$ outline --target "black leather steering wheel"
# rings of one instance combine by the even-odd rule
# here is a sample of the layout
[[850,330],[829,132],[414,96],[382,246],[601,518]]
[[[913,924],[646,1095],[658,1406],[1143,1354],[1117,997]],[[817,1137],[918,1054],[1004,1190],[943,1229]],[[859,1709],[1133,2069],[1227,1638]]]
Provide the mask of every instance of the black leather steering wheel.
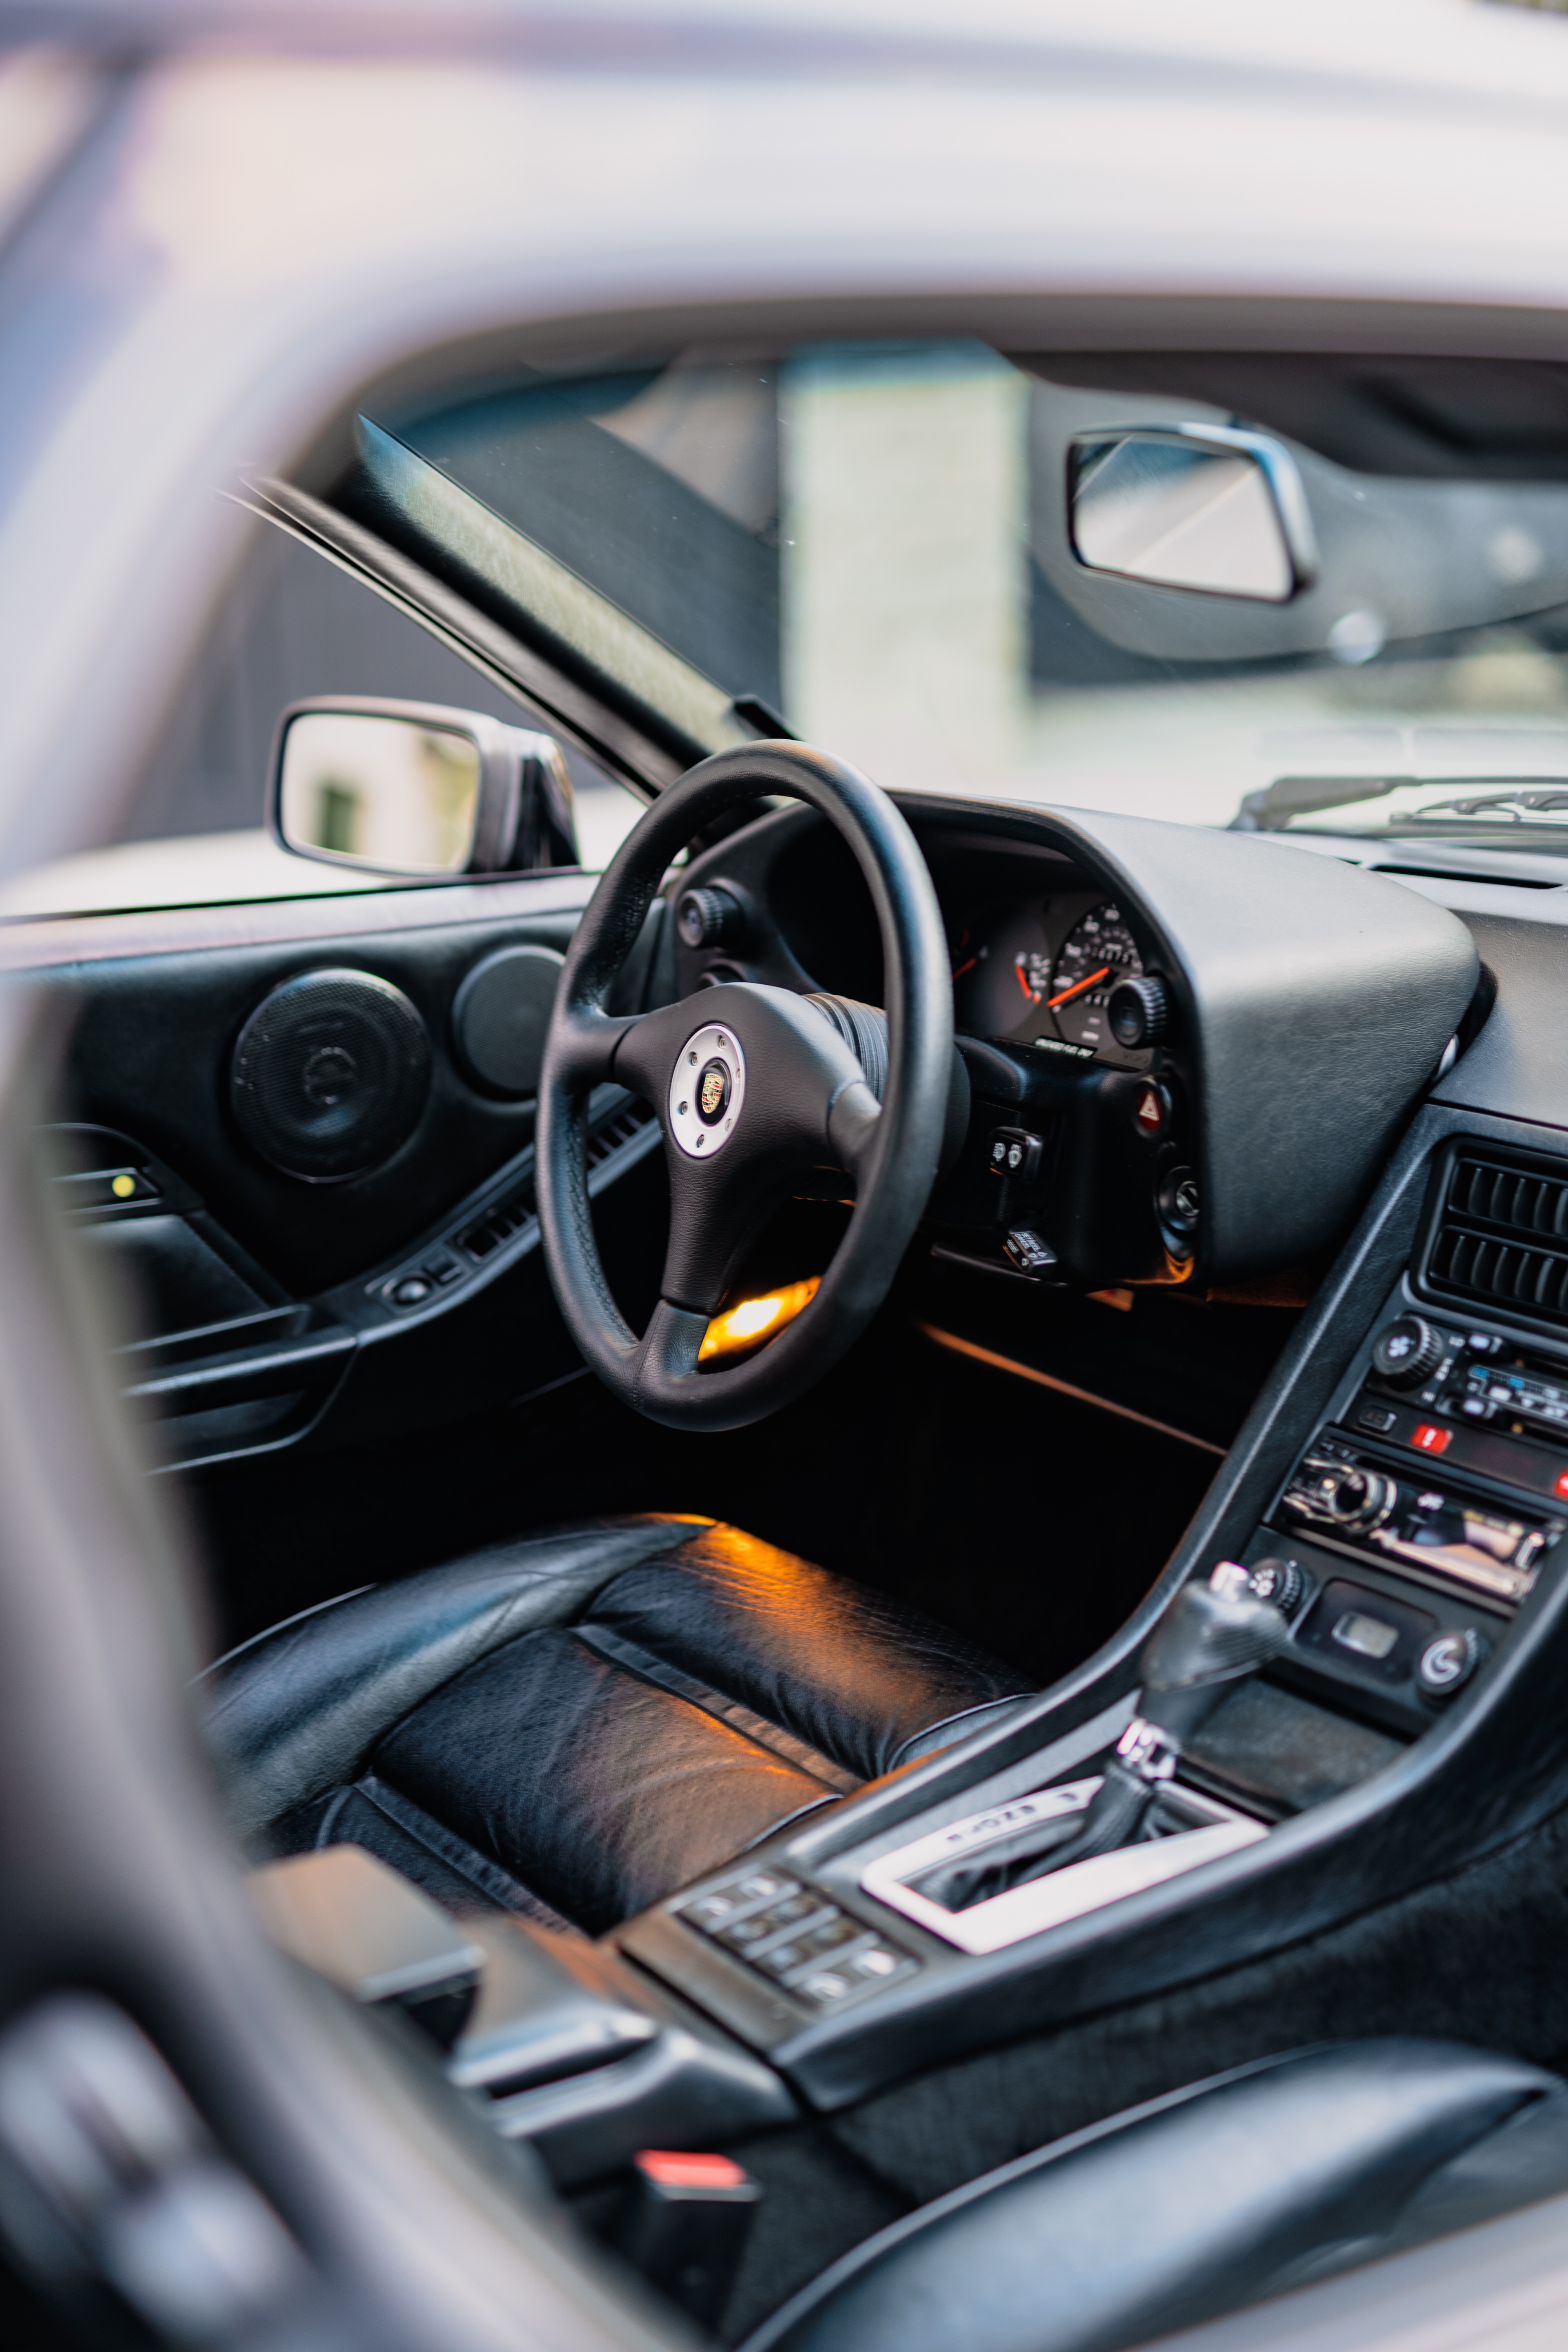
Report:
[[[953,1058],[952,994],[942,921],[925,860],[905,821],[884,793],[849,765],[802,744],[765,743],[723,751],[698,766],[661,796],[634,829],[604,876],[577,929],[558,989],[539,1088],[536,1179],[546,1262],[561,1311],[584,1358],[617,1396],[647,1417],[671,1426],[715,1431],[747,1425],[789,1402],[838,1361],[883,1301],[933,1186],[943,1137]],[[672,860],[698,832],[734,806],[769,793],[798,797],[824,814],[850,845],[869,887],[882,935],[889,1025],[888,1075],[880,1105],[841,1034],[809,1001],[784,989],[746,982],[705,991],[639,1016],[611,1017],[605,1005]],[[626,1324],[605,1283],[591,1225],[585,1153],[588,1096],[610,1079],[652,1103],[663,1128],[670,1188],[670,1234],[657,1310],[640,1339]],[[748,1243],[802,1172],[823,1164],[849,1171],[857,1198],[850,1223],[810,1306],[763,1349],[728,1370],[698,1371],[699,1349]]]

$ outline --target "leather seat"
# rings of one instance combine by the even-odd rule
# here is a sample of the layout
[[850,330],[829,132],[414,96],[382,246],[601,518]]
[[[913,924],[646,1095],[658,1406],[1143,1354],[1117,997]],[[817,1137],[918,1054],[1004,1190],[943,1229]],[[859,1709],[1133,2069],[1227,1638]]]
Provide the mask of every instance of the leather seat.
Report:
[[742,2352],[1112,2352],[1568,2190],[1568,2084],[1526,2063],[1456,2045],[1390,2039],[1309,2050],[1248,2065],[1101,2123],[978,2179],[876,2235],[819,2277],[748,2338]]
[[228,1655],[207,1676],[208,1731],[238,1831],[259,1856],[347,1841],[363,1845],[453,1907],[489,1904],[597,1934],[742,1852],[774,1829],[957,1738],[1028,1694],[1027,1683],[942,1628],[873,1592],[727,1527],[700,1518],[652,1517],[600,1521],[487,1549],[392,1585],[364,1588],[280,1624]]

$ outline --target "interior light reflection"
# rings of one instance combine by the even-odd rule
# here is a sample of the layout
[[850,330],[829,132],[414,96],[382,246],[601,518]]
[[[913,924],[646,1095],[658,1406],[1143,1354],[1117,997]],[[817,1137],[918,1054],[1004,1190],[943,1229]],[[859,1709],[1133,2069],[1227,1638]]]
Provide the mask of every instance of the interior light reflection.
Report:
[[700,1363],[747,1351],[764,1337],[773,1337],[808,1305],[819,1286],[819,1277],[814,1276],[742,1302],[710,1321],[698,1355]]

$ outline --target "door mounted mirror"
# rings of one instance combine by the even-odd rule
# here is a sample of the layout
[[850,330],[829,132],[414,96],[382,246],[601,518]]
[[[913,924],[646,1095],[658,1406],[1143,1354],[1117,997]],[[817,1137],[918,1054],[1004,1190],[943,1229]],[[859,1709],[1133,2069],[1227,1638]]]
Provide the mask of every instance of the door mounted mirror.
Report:
[[1085,567],[1155,585],[1258,602],[1287,603],[1311,583],[1318,568],[1310,510],[1298,470],[1287,449],[1264,435],[1218,426],[1179,425],[1118,429],[1076,436],[1068,449],[1068,513],[1073,552]]
[[413,878],[529,870],[578,864],[570,781],[560,749],[551,737],[504,724],[483,714],[398,700],[324,697],[292,706],[282,714],[274,755],[268,813],[274,835],[289,850],[309,858]]

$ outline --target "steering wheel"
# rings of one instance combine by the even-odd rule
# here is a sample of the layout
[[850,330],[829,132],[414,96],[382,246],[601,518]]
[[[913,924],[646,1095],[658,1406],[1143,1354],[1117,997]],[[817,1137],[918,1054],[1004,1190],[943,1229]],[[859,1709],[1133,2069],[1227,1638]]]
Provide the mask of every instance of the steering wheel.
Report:
[[[924,858],[905,821],[884,793],[848,764],[800,744],[767,743],[726,750],[697,766],[656,802],[622,845],[582,917],[561,977],[543,1058],[539,1097],[536,1181],[546,1265],[563,1318],[583,1357],[618,1397],[648,1418],[673,1427],[718,1431],[745,1426],[788,1403],[839,1360],[884,1300],[932,1188],[943,1138],[953,1059],[952,994],[942,925]],[[889,1035],[887,1078],[880,1103],[832,1016],[789,990],[743,982],[705,991],[638,1016],[611,1017],[605,1003],[672,860],[698,832],[736,805],[772,793],[802,799],[829,819],[854,853],[876,906],[884,955]],[[658,1307],[641,1338],[627,1326],[606,1284],[592,1230],[586,1169],[587,1102],[593,1087],[612,1079],[653,1104],[663,1129],[670,1190],[670,1231]],[[857,1198],[849,1225],[810,1306],[761,1351],[727,1370],[698,1371],[699,1349],[751,1239],[805,1171],[825,1165],[848,1171]]]

